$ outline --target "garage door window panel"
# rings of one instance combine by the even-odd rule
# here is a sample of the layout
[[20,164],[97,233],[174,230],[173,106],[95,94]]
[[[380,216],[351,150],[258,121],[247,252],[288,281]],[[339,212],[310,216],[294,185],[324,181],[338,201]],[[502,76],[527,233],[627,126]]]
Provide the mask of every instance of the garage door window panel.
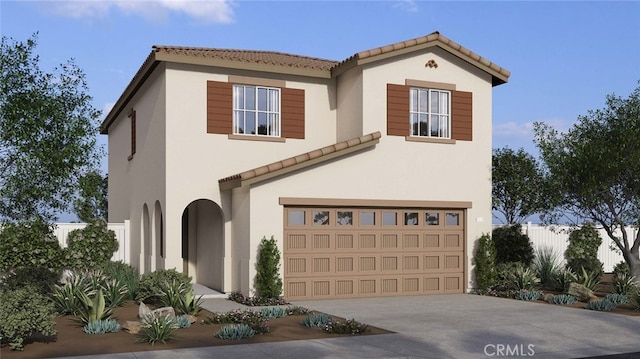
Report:
[[418,218],[418,212],[405,212],[404,215],[404,225],[407,226],[418,226],[419,223]]
[[396,226],[397,224],[397,213],[395,212],[383,212],[382,215],[382,222],[383,226]]
[[305,225],[305,211],[303,210],[297,210],[289,209],[288,212],[288,224],[291,226],[301,226]]
[[375,226],[376,224],[376,213],[373,211],[361,211],[360,214],[360,225],[363,226]]
[[428,226],[438,226],[440,222],[440,214],[437,212],[426,212],[425,215],[425,225]]
[[352,226],[353,224],[353,211],[337,211],[337,217],[336,222],[338,226]]
[[315,225],[326,226],[330,225],[330,220],[329,211],[314,211],[313,214],[313,224]]

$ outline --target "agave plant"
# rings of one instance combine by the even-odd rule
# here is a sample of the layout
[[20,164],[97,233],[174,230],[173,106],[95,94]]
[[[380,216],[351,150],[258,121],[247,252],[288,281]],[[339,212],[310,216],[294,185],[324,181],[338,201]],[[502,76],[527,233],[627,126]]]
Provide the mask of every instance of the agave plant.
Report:
[[114,311],[114,307],[106,306],[105,298],[101,289],[92,298],[84,293],[79,294],[82,302],[80,308],[80,316],[79,320],[85,325],[95,321],[109,319]]
[[189,289],[184,295],[180,297],[176,307],[177,312],[183,314],[196,315],[200,312],[203,299],[202,300],[203,296],[201,295],[197,297],[193,294],[193,289]]

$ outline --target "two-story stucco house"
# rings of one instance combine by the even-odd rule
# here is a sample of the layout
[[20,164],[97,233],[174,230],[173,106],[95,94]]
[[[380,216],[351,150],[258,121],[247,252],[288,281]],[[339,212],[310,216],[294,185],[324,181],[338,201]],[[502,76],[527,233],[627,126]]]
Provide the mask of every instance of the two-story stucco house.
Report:
[[493,87],[507,82],[510,72],[435,32],[426,36],[362,52],[358,52],[342,62],[267,51],[155,46],[103,122],[101,132],[108,135],[109,197],[109,221],[130,220],[131,234],[130,262],[143,273],[162,268],[175,268],[193,277],[196,282],[224,292],[238,290],[251,295],[258,247],[261,238],[275,236],[281,249],[285,298],[291,299],[330,298],[463,292],[472,286],[471,261],[474,242],[484,233],[491,232],[491,131]]

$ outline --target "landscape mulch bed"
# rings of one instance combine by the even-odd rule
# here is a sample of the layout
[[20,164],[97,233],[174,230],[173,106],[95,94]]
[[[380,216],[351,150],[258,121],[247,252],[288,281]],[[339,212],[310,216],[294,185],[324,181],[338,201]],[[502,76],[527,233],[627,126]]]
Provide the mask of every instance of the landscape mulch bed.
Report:
[[[348,335],[339,335],[326,333],[317,328],[306,327],[300,324],[305,316],[290,316],[269,320],[270,332],[250,338],[239,340],[223,340],[213,336],[224,324],[209,325],[201,322],[213,313],[203,309],[198,316],[198,321],[188,328],[175,330],[176,339],[168,341],[166,344],[158,343],[154,345],[136,342],[137,335],[131,334],[123,330],[117,333],[100,334],[92,335],[84,333],[81,325],[74,321],[70,315],[56,318],[57,335],[47,338],[34,338],[27,341],[24,351],[12,351],[6,345],[1,348],[0,357],[4,359],[18,358],[22,359],[31,358],[46,358],[68,356],[121,353],[158,350],[258,343],[343,337]],[[113,317],[122,325],[127,321],[137,321],[138,305],[132,301],[127,302],[125,306],[117,309]],[[364,335],[386,334],[391,332],[382,329],[369,326],[369,330]],[[333,317],[337,319],[343,321],[343,318]]]

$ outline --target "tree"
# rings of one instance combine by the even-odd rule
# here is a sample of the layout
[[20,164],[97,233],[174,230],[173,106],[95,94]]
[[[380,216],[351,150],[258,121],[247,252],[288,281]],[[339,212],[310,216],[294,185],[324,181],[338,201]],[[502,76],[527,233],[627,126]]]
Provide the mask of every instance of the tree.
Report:
[[38,38],[34,35],[24,43],[3,36],[0,46],[0,218],[11,221],[33,218],[39,218],[51,221],[57,217],[57,213],[67,210],[75,195],[79,179],[95,167],[102,151],[96,144],[96,137],[100,112],[91,105],[92,98],[87,94],[87,86],[84,74],[72,59],[53,69],[52,73],[42,72],[38,55],[34,54]]
[[[536,159],[521,148],[516,151],[508,148],[494,149],[492,159],[492,209],[502,214],[507,224],[521,224],[530,216],[542,210],[545,206],[544,201],[543,181],[544,177]],[[494,215],[498,220],[503,219]]]
[[91,171],[79,179],[79,192],[78,197],[74,202],[74,211],[80,220],[87,223],[93,222],[97,219],[107,221],[108,211],[108,202],[107,198],[108,192],[108,176],[103,177],[96,171]]
[[640,86],[627,99],[610,94],[606,98],[606,108],[589,111],[587,115],[577,117],[578,121],[567,133],[560,133],[544,123],[535,123],[536,143],[540,150],[547,174],[553,208],[544,214],[543,219],[547,222],[556,221],[559,216],[568,214],[578,218],[584,218],[602,227],[613,242],[614,246],[621,251],[632,275],[640,280],[640,260],[639,256],[640,236],[630,237],[626,228],[640,225],[640,147],[637,142],[640,137]]

